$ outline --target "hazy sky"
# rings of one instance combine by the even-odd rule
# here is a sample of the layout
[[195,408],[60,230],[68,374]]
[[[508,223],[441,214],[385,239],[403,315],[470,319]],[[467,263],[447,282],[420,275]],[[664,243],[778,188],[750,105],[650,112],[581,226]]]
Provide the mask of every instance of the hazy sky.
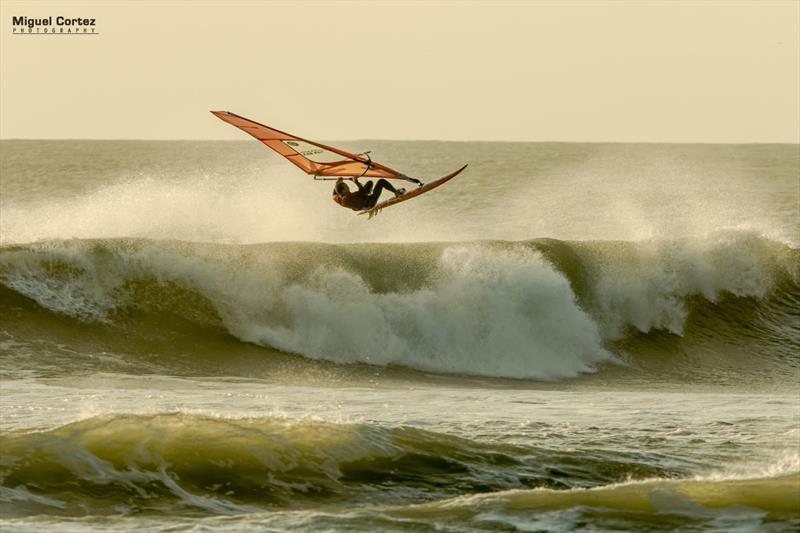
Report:
[[[17,2],[1,0],[0,9],[0,138],[243,139],[245,135],[207,113],[211,109],[229,110],[288,131],[316,139],[392,139],[719,142],[800,142],[800,1],[773,2],[716,1],[708,2],[345,2]],[[12,16],[45,17],[95,17],[99,36],[12,35]]]

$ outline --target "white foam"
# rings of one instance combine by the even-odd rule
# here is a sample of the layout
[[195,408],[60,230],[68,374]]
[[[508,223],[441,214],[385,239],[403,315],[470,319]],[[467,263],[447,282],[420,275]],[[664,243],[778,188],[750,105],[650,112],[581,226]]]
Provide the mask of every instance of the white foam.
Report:
[[689,314],[688,297],[698,295],[710,301],[716,301],[723,292],[742,297],[763,297],[773,285],[773,275],[768,259],[773,256],[766,248],[771,244],[753,233],[721,232],[699,238],[676,241],[654,240],[637,244],[634,257],[617,255],[602,261],[593,268],[592,298],[598,319],[602,322],[604,335],[608,338],[615,338],[623,334],[626,326],[633,326],[643,332],[660,329],[681,335]]
[[67,249],[57,245],[44,245],[47,255],[67,262],[72,267],[59,273],[54,271],[43,257],[24,253],[9,253],[2,262],[7,266],[2,275],[3,282],[9,287],[29,297],[45,308],[85,320],[106,322],[109,311],[123,303],[117,290],[124,281],[124,276],[114,275],[100,275],[101,271],[89,259],[82,251]]
[[555,379],[592,371],[594,364],[614,359],[603,347],[596,325],[578,306],[567,280],[533,252],[490,252],[479,247],[454,246],[445,250],[439,262],[440,276],[433,286],[412,292],[380,294],[373,292],[357,274],[344,271],[319,271],[310,284],[290,286],[273,294],[278,298],[270,307],[284,309],[280,321],[259,320],[259,315],[240,307],[229,318],[229,327],[240,338],[312,357],[350,363],[357,362],[403,365],[425,370],[504,377]]
[[698,477],[697,479],[714,481],[727,480],[758,479],[775,478],[800,473],[800,452],[796,449],[784,449],[775,451],[766,458],[758,457],[743,460]]

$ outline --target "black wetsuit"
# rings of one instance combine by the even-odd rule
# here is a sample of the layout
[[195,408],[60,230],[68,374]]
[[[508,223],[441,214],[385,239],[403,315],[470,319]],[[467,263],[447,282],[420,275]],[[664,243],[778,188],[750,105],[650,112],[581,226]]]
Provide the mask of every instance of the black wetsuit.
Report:
[[369,182],[365,185],[361,185],[358,181],[355,182],[359,191],[349,193],[341,197],[337,203],[345,207],[358,211],[373,208],[377,203],[383,190],[385,189],[395,193],[397,192],[396,188],[387,180],[382,178],[375,182]]

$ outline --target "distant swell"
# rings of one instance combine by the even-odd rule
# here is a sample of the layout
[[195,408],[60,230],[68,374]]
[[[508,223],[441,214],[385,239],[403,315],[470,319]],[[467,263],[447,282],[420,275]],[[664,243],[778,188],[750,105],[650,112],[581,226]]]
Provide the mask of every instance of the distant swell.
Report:
[[428,371],[500,377],[559,379],[593,371],[602,363],[634,363],[659,358],[660,348],[680,342],[684,350],[755,365],[768,358],[786,372],[796,371],[800,334],[800,288],[797,277],[798,251],[747,232],[729,232],[692,240],[629,242],[570,242],[547,239],[518,242],[493,241],[449,244],[361,244],[279,243],[243,246],[143,240],[73,240],[0,247],[0,279],[9,295],[29,313],[53,312],[104,328],[127,327],[141,315],[160,315],[167,324],[172,316],[201,328],[222,328],[238,339],[311,358],[338,362],[404,366]]

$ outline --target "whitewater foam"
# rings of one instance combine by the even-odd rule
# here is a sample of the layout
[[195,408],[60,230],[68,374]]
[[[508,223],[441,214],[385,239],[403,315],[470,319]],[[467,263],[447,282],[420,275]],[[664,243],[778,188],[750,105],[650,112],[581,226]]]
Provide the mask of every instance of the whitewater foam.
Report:
[[438,280],[430,287],[404,294],[379,294],[372,292],[360,276],[342,271],[316,271],[308,284],[290,286],[280,296],[280,304],[286,308],[285,325],[271,326],[241,315],[231,327],[240,338],[319,358],[332,358],[338,362],[367,362],[377,364],[400,364],[431,371],[511,377],[562,378],[593,370],[594,363],[615,360],[604,348],[595,324],[578,306],[568,281],[554,270],[535,252],[489,252],[478,247],[454,247],[446,248],[439,261]]
[[[645,333],[652,330],[665,330],[677,335],[682,335],[690,312],[688,298],[698,296],[715,303],[723,292],[740,297],[763,298],[773,286],[777,267],[774,263],[774,244],[753,233],[716,232],[702,238],[684,239],[680,241],[651,240],[642,242],[614,256],[596,258],[591,299],[601,321],[606,338],[619,338],[630,325]],[[782,272],[792,272],[787,268]]]

